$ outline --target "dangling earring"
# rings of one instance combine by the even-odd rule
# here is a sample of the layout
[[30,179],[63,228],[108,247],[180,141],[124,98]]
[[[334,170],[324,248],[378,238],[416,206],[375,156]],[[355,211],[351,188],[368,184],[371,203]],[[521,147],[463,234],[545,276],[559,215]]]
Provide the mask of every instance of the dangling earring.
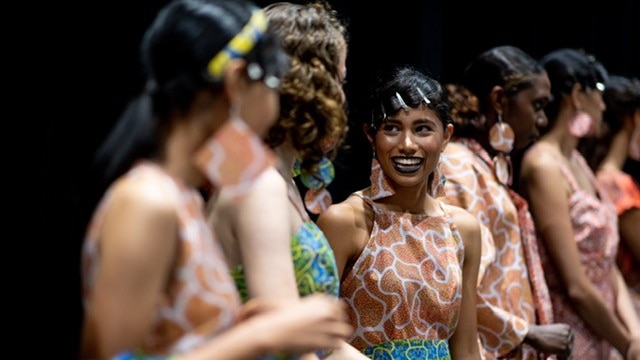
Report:
[[491,128],[489,132],[489,136],[490,144],[493,149],[498,151],[498,154],[493,158],[494,166],[494,172],[499,182],[507,186],[511,185],[512,177],[511,161],[509,154],[513,149],[515,135],[512,128],[507,123],[502,121],[501,112],[498,112],[497,121]]
[[273,165],[276,159],[275,155],[240,117],[237,107],[233,106],[230,113],[231,118],[214,135],[210,137],[196,154],[194,159],[195,163],[215,188],[226,187],[234,199],[242,197],[248,190],[255,179],[268,167]]
[[595,132],[595,122],[591,116],[587,113],[578,109],[575,114],[568,120],[568,129],[570,134],[575,137],[580,138],[584,137]]
[[513,149],[515,135],[512,128],[507,123],[502,121],[502,117],[500,111],[497,115],[497,121],[491,128],[489,132],[489,136],[490,144],[494,150],[506,153],[510,153]]
[[439,157],[439,160],[431,176],[428,190],[432,197],[436,198],[445,196],[444,186],[446,182],[446,178],[441,169],[441,164],[444,160],[444,155],[442,152]]
[[300,176],[300,180],[308,189],[305,194],[304,199],[305,206],[312,214],[319,214],[326,210],[332,203],[332,196],[326,188],[335,178],[335,171],[333,163],[327,157],[323,157],[321,161],[315,165],[315,169],[313,173],[306,173],[301,170],[301,163],[298,158],[294,164],[293,172],[294,176]]

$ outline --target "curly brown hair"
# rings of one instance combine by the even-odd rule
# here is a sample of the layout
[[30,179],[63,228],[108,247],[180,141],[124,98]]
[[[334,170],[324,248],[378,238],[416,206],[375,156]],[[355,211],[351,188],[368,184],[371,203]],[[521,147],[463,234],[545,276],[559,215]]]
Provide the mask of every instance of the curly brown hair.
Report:
[[479,103],[479,99],[463,86],[456,84],[446,84],[445,87],[447,91],[449,101],[451,104],[451,115],[455,128],[454,136],[468,137],[473,136],[477,129],[484,128],[486,121],[485,116],[480,112]]
[[270,130],[265,141],[273,148],[289,139],[298,152],[302,171],[308,173],[313,173],[316,165],[324,156],[334,157],[338,147],[344,140],[348,127],[345,95],[342,87],[344,78],[340,70],[341,54],[346,53],[348,40],[346,26],[329,4],[323,0],[316,0],[307,4],[302,5],[285,2],[274,3],[265,8],[272,29],[281,36],[285,48],[291,59],[291,66],[282,83],[280,91],[280,115],[278,121]]

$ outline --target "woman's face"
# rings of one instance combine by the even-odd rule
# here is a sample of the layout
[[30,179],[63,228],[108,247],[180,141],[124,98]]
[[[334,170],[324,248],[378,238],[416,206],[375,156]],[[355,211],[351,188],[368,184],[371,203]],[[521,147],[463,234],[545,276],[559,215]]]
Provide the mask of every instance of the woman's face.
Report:
[[277,120],[280,110],[278,89],[270,87],[263,81],[249,81],[246,92],[242,97],[240,107],[240,116],[249,126],[257,134],[261,137],[264,137]]
[[419,108],[411,108],[407,111],[402,110],[394,115],[388,117],[387,121],[383,122],[372,139],[377,158],[381,165],[382,170],[396,187],[408,187],[425,185],[429,176],[437,166],[441,152],[443,151],[453,131],[452,124],[445,128],[435,112],[422,104]]
[[531,86],[520,91],[512,97],[504,109],[503,116],[503,121],[507,122],[512,128],[515,134],[514,147],[515,150],[524,148],[537,139],[540,135],[539,128],[543,127],[547,125],[547,119],[543,109],[551,99],[551,83],[545,71],[534,78]]
[[[602,91],[595,89],[590,89],[586,90],[581,88],[579,92],[580,102],[581,106],[580,110],[586,112],[591,118],[593,122],[592,127],[594,129],[600,129],[603,124],[603,114],[606,109],[606,106],[602,96]],[[592,136],[598,134],[589,134]]]

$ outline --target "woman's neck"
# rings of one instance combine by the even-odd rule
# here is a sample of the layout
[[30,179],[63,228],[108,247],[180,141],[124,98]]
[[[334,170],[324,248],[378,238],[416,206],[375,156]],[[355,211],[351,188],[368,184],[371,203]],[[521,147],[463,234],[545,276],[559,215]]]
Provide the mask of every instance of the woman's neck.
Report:
[[406,187],[395,187],[394,190],[395,191],[394,195],[378,200],[377,202],[384,204],[389,210],[414,214],[424,214],[432,216],[435,216],[440,213],[439,209],[434,200],[428,193],[427,180],[424,183],[418,186],[408,188]]
[[541,137],[538,141],[543,141],[555,145],[561,153],[565,158],[570,159],[574,150],[576,149],[579,141],[579,139],[574,136],[570,134],[567,127],[560,124],[558,124],[546,134]]
[[293,178],[293,167],[295,163],[297,156],[297,152],[294,148],[290,141],[287,141],[273,149],[279,161],[276,163],[276,167],[281,174],[288,180]]

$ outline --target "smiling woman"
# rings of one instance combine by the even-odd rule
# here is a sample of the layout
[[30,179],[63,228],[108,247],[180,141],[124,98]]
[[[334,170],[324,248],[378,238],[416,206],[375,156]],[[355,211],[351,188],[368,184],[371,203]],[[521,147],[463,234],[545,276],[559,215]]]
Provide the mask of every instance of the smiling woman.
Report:
[[318,223],[327,237],[334,251],[341,280],[340,296],[346,301],[351,321],[356,330],[349,340],[352,345],[374,359],[403,359],[410,358],[433,359],[479,359],[475,302],[475,290],[479,264],[480,242],[480,227],[476,219],[463,209],[443,204],[431,196],[440,182],[438,168],[439,158],[453,132],[445,94],[439,83],[416,70],[408,67],[400,67],[373,92],[371,122],[363,126],[374,151],[370,186],[353,194],[341,203],[332,206],[318,217]]

